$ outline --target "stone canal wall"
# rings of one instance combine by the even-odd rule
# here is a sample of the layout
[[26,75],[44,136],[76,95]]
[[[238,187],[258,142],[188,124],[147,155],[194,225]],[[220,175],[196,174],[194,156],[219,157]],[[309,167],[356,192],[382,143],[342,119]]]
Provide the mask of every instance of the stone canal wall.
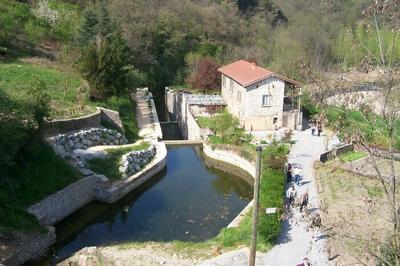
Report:
[[[239,156],[228,151],[214,149],[209,145],[204,142],[203,145],[203,150],[204,154],[210,158],[230,164],[234,165],[234,166],[238,167],[246,172],[254,179],[256,170],[254,165],[250,162],[244,159]],[[253,199],[248,204],[231,222],[227,227],[228,228],[235,227],[239,226],[240,223],[249,211],[253,205]]]
[[9,266],[20,265],[24,264],[27,260],[38,258],[44,254],[47,248],[56,242],[56,236],[54,227],[49,226],[46,233],[28,242],[17,250],[2,262],[3,264],[0,263],[0,265],[5,265]]
[[95,175],[91,175],[79,180],[76,182],[49,196],[28,208],[28,212],[36,216],[40,223],[44,225],[53,225],[87,204],[95,199],[96,192],[104,187],[107,181],[99,176]]

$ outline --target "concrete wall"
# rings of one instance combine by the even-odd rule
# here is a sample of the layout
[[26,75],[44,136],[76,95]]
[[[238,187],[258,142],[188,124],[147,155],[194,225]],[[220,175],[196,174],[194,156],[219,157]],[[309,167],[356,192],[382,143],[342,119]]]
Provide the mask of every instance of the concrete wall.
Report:
[[1,261],[0,265],[14,266],[21,265],[30,260],[38,258],[46,252],[47,248],[56,242],[56,236],[54,227],[47,227],[48,232],[43,234],[31,241],[27,243],[22,247],[17,250],[2,262]]
[[28,212],[36,216],[40,223],[44,225],[52,225],[58,222],[95,199],[96,191],[101,189],[105,185],[106,181],[100,178],[96,175],[91,175],[80,180],[49,196],[28,208]]
[[203,145],[203,150],[205,154],[206,155],[211,158],[217,160],[225,162],[236,166],[240,168],[245,171],[254,178],[255,174],[255,166],[250,162],[245,159],[244,159],[238,155],[232,153],[232,152],[224,150],[214,149],[209,145],[205,143]]
[[97,108],[96,112],[89,115],[76,118],[66,119],[58,119],[51,121],[46,122],[42,131],[45,136],[50,136],[67,133],[73,131],[89,128],[98,128],[102,126],[102,121],[108,122],[117,128],[120,132],[124,132],[123,126],[119,116],[118,112],[104,108]]
[[162,131],[159,120],[153,97],[152,93],[150,91],[149,94],[149,98],[151,109],[153,119],[154,127],[155,131],[154,136],[156,139],[160,140],[163,138]]
[[105,121],[103,122],[109,123],[119,130],[120,132],[124,132],[124,130],[122,122],[119,115],[119,112],[112,110],[104,108],[99,108],[101,112],[101,122]]
[[182,92],[176,91],[175,92],[166,90],[167,96],[166,95],[168,112],[170,113],[171,117],[174,117],[177,121],[181,132],[184,139],[193,140],[201,140],[206,132],[206,129],[201,129],[191,111],[192,106],[189,106],[187,102],[187,94]]

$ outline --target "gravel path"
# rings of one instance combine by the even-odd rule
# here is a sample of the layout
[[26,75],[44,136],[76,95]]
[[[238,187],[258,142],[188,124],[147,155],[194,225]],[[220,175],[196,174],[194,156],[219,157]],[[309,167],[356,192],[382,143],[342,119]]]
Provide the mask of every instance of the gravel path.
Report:
[[[330,265],[327,254],[324,249],[325,243],[324,236],[319,232],[313,232],[308,229],[308,223],[301,221],[301,214],[298,207],[291,208],[290,218],[285,221],[282,226],[282,230],[275,246],[268,253],[257,253],[256,265],[266,265],[293,266],[302,262],[303,258],[307,257],[313,266],[318,265]],[[296,186],[299,197],[307,188],[309,192],[309,200],[311,207],[311,215],[319,212],[316,186],[314,178],[314,161],[318,160],[320,155],[324,150],[324,137],[311,136],[311,129],[299,132],[295,132],[293,139],[296,143],[292,147],[288,160],[293,163],[302,165],[302,179],[299,186]],[[228,252],[218,257],[203,262],[199,265],[248,265],[248,248],[244,248],[236,251]],[[335,140],[328,143],[331,145],[338,142]]]
[[[314,232],[314,239],[312,230],[308,230],[308,223],[301,221],[301,214],[298,207],[293,207],[289,218],[283,224],[283,228],[276,245],[263,257],[264,265],[272,265],[291,266],[300,263],[304,257],[308,258],[312,265],[329,265],[327,254],[324,249],[325,243],[324,236],[319,232]],[[299,186],[295,186],[299,197],[308,189],[309,193],[309,202],[311,206],[311,214],[319,213],[319,207],[317,191],[314,176],[314,169],[313,165],[315,161],[319,159],[319,155],[324,151],[324,137],[311,136],[311,129],[295,133],[294,138],[296,142],[293,146],[289,155],[288,162],[302,165],[302,179]],[[330,141],[330,146],[338,141]]]

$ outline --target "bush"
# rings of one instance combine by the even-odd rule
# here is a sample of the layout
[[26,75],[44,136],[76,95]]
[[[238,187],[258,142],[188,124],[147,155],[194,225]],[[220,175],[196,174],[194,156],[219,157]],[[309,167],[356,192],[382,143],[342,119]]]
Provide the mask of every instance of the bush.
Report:
[[244,130],[239,127],[239,123],[238,119],[231,114],[225,109],[224,111],[208,119],[207,123],[209,128],[218,136],[222,143],[228,144],[237,145],[245,143],[249,143],[251,140],[251,135],[246,135]]
[[269,146],[266,147],[263,153],[263,156],[264,164],[268,167],[272,169],[277,170],[283,169],[283,167],[287,160],[286,156],[289,152],[289,148],[284,144],[276,142],[272,142]]

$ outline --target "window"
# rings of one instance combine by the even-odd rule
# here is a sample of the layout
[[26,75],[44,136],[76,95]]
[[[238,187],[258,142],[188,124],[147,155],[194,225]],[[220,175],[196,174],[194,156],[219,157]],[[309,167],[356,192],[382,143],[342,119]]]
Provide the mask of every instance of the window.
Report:
[[234,86],[233,81],[231,78],[229,81],[230,91],[233,92],[233,88]]
[[239,91],[237,91],[237,99],[239,103],[241,100],[241,92]]
[[226,78],[223,74],[222,79],[222,87],[225,88],[226,88]]
[[262,95],[262,105],[263,107],[267,107],[271,106],[271,96],[269,95]]

